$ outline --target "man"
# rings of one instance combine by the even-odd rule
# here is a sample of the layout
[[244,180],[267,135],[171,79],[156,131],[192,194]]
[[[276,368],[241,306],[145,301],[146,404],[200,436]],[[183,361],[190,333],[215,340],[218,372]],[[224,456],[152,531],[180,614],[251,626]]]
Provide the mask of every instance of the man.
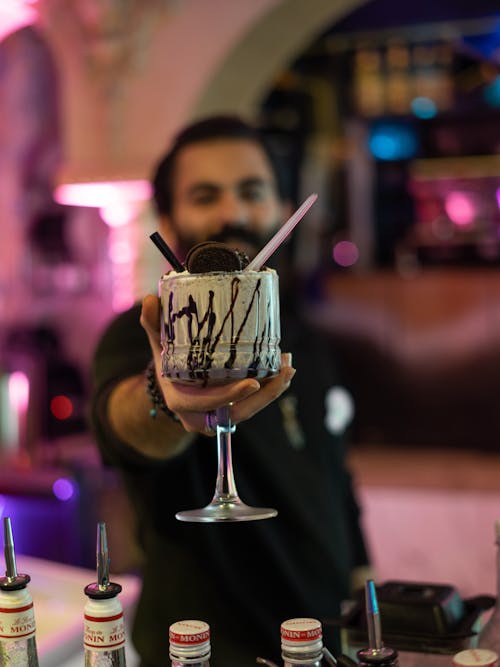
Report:
[[[133,637],[144,667],[160,667],[168,662],[168,626],[175,621],[197,617],[211,625],[213,662],[221,667],[250,667],[258,655],[280,662],[279,624],[294,616],[314,616],[324,621],[326,642],[335,651],[337,634],[327,623],[338,616],[340,601],[349,597],[352,572],[368,564],[349,475],[344,466],[343,444],[325,429],[325,396],[336,379],[331,370],[329,348],[302,324],[297,314],[282,316],[283,367],[279,376],[262,383],[249,378],[221,387],[182,386],[168,381],[160,376],[159,305],[157,297],[150,295],[137,307],[117,318],[105,333],[96,352],[94,370],[93,425],[105,461],[120,466],[138,517],[139,539],[145,555],[142,593],[136,616]],[[258,132],[237,118],[217,117],[198,122],[179,135],[154,176],[154,195],[163,236],[182,258],[193,244],[209,239],[224,240],[253,256],[286,218],[287,208],[282,200],[274,166]],[[279,516],[273,520],[224,524],[196,524],[177,522],[175,512],[205,505],[213,494],[216,466],[216,447],[206,418],[207,412],[232,402],[231,418],[238,426],[235,437],[234,472],[242,499],[249,504],[277,507]],[[290,383],[295,373],[288,350],[293,352],[298,370],[291,393]],[[146,381],[144,370],[152,358],[155,371]]]

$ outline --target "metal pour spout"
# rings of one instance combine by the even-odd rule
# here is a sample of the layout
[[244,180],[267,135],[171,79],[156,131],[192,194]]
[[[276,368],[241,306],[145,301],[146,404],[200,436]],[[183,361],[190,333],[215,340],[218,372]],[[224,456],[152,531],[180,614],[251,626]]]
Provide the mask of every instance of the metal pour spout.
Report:
[[13,535],[10,517],[4,517],[3,523],[4,525],[4,552],[6,569],[5,574],[9,583],[13,582],[18,576]]
[[106,527],[105,522],[99,522],[97,528],[97,546],[96,553],[97,575],[97,583],[100,591],[104,591],[108,590],[110,582],[109,576],[110,574],[110,561],[108,547]]
[[380,616],[377,597],[374,581],[370,579],[366,581],[366,614],[368,629],[369,648],[373,651],[379,652],[383,646],[381,635],[381,627]]
[[30,580],[30,576],[26,574],[19,574],[17,570],[16,559],[13,534],[10,517],[3,517],[4,550],[5,564],[6,568],[4,577],[0,577],[0,589],[5,591],[18,590],[25,588]]
[[397,650],[384,646],[382,641],[381,630],[381,621],[377,597],[376,588],[373,580],[366,580],[365,590],[366,606],[366,615],[368,634],[368,648],[359,650],[357,656],[359,663],[362,667],[397,667],[398,663],[398,654]]
[[97,580],[84,588],[85,595],[93,599],[106,599],[113,598],[121,592],[122,588],[120,584],[110,582],[110,561],[107,538],[106,525],[104,522],[98,522],[97,527],[96,556],[96,560]]

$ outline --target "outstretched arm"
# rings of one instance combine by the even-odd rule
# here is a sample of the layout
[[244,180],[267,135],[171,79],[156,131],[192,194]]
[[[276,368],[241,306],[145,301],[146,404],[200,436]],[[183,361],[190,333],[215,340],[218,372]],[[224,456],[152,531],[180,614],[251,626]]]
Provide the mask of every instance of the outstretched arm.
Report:
[[143,301],[141,323],[148,337],[156,370],[157,382],[163,393],[167,406],[179,416],[180,422],[176,422],[161,412],[153,420],[150,415],[151,404],[145,390],[145,379],[143,374],[127,378],[118,383],[111,392],[108,402],[108,422],[118,438],[143,454],[152,458],[165,459],[180,453],[190,444],[193,432],[206,433],[205,415],[209,411],[232,403],[231,420],[236,424],[251,417],[282,394],[289,386],[295,371],[291,366],[290,354],[282,354],[282,368],[279,375],[263,382],[252,379],[245,379],[225,385],[203,387],[173,383],[161,376],[160,312],[159,298],[149,294]]

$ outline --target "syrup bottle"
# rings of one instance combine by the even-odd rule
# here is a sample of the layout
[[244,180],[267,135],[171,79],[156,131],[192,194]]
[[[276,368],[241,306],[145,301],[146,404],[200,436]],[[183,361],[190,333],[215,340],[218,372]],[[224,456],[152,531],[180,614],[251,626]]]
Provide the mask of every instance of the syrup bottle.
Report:
[[4,516],[4,548],[6,568],[5,576],[0,578],[0,626],[3,630],[0,639],[0,667],[39,667],[35,634],[36,630],[32,597],[27,588],[30,578],[28,574],[18,574],[17,569],[13,537],[10,518]]
[[105,523],[99,521],[97,531],[97,581],[86,586],[84,591],[88,599],[85,605],[84,614],[84,641],[85,667],[98,667],[102,665],[109,667],[126,667],[125,644],[125,631],[122,607],[118,597],[122,589],[121,585],[109,581],[109,567],[110,561],[108,553],[107,538]]
[[210,634],[210,626],[205,622],[197,620],[186,620],[184,621],[179,621],[171,625],[169,629],[169,648],[171,663],[172,667],[209,667],[209,662],[211,653]]
[[281,648],[284,667],[321,667],[324,649],[322,635],[322,625],[319,620],[311,618],[294,618],[283,622],[280,629],[281,635]]

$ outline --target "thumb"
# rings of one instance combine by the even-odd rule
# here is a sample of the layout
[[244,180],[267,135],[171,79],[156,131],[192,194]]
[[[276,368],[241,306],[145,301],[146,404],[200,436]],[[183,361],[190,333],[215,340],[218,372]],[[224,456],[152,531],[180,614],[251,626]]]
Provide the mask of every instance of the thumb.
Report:
[[160,353],[161,349],[160,338],[160,299],[156,296],[151,294],[144,297],[141,311],[140,322],[148,337],[153,353]]

